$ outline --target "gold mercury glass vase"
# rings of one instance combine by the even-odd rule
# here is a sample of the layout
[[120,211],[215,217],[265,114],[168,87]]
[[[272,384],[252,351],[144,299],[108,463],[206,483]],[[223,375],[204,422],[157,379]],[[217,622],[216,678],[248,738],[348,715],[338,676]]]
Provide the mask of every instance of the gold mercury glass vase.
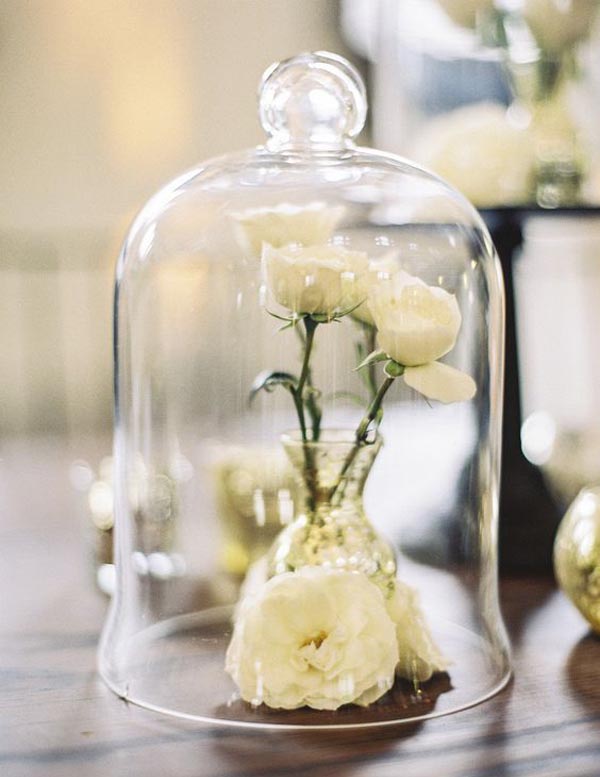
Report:
[[321,440],[303,442],[299,431],[282,435],[282,443],[296,473],[300,494],[297,513],[292,522],[279,533],[269,552],[269,576],[297,570],[306,566],[325,566],[364,573],[388,595],[394,590],[396,573],[395,554],[390,544],[379,535],[367,517],[363,505],[363,491],[368,475],[382,445],[382,440],[379,436],[371,443],[357,445],[354,432],[343,430],[325,430]]
[[571,505],[559,527],[554,547],[554,566],[557,579],[562,589],[586,619],[594,631],[600,635],[600,487],[596,486],[583,489]]

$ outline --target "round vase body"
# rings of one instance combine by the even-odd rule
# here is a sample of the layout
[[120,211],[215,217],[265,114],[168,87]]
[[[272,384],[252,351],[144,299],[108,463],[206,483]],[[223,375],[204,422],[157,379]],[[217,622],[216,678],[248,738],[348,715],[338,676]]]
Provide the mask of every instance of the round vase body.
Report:
[[[503,292],[499,265],[486,228],[470,203],[440,179],[404,160],[353,145],[365,116],[364,87],[351,66],[331,54],[306,54],[269,69],[262,83],[261,119],[269,137],[266,146],[213,160],[175,179],[150,200],[132,226],[118,264],[115,303],[116,410],[115,459],[117,587],[100,645],[99,672],[117,695],[143,706],[193,720],[273,727],[325,727],[378,725],[447,714],[484,700],[506,685],[510,673],[509,650],[497,603],[497,532],[503,357]],[[282,546],[295,543],[301,523],[331,527],[341,517],[342,532],[326,551],[320,545],[317,563],[365,574],[376,567],[375,582],[382,591],[395,576],[417,593],[423,617],[448,667],[421,684],[400,679],[375,704],[348,704],[335,711],[276,709],[242,700],[224,665],[243,578],[266,553],[272,576],[301,566]]]

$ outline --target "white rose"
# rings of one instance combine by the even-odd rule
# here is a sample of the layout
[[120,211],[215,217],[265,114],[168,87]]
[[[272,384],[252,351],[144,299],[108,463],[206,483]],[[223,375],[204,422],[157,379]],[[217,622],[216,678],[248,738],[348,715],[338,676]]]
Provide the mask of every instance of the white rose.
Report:
[[468,400],[476,394],[476,384],[470,376],[448,365],[440,363],[436,360],[446,354],[454,347],[462,319],[455,296],[438,287],[427,286],[421,279],[401,271],[371,286],[367,303],[378,331],[378,344],[386,355],[404,367],[403,378],[406,384],[426,397],[446,403]]
[[470,376],[459,370],[441,362],[434,361],[428,364],[405,368],[403,375],[404,380],[407,385],[430,399],[448,403],[472,399],[476,392],[476,384]]
[[226,669],[238,686],[243,699],[253,704],[263,703],[273,708],[295,709],[305,705],[317,709],[334,710],[345,704],[352,703],[367,706],[392,688],[398,657],[398,649],[395,625],[389,617],[381,590],[361,573],[326,569],[322,567],[307,567],[295,572],[278,575],[267,582],[255,595],[248,598],[239,609],[226,659]]
[[461,315],[455,296],[438,287],[428,286],[420,279],[401,270],[390,279],[373,285],[369,293],[368,305],[378,331],[378,341],[381,348],[395,361],[406,366],[422,365],[436,360],[447,353],[454,347],[461,323]]
[[262,252],[263,272],[268,286],[275,300],[284,307],[295,313],[320,314],[332,318],[338,313],[351,305],[356,293],[357,278],[368,269],[368,261],[366,253],[346,250],[340,247],[321,245],[304,247],[292,245],[279,249],[264,243]]
[[325,243],[331,236],[337,224],[342,218],[344,211],[343,206],[329,207],[321,202],[314,202],[304,206],[300,206],[284,203],[278,206],[249,209],[232,214],[237,240],[244,251],[256,257],[260,256],[262,244],[267,243],[275,247],[279,247],[293,243],[312,245]]
[[355,288],[355,299],[351,302],[354,306],[363,300],[365,301],[352,311],[352,316],[358,320],[371,326],[374,326],[374,321],[367,302],[371,289],[383,279],[388,279],[398,271],[398,262],[396,257],[392,255],[388,255],[377,259],[371,259],[368,264],[367,271],[358,275],[357,282]]
[[598,0],[524,0],[522,12],[539,46],[547,52],[557,54],[589,36],[596,15],[600,4]]
[[396,588],[394,593],[387,603],[388,611],[396,626],[399,654],[399,661],[396,672],[402,677],[412,682],[416,681],[423,682],[429,680],[434,673],[445,671],[448,667],[449,663],[440,652],[433,640],[420,606],[417,592],[405,583],[396,580]]
[[527,129],[514,124],[505,106],[492,103],[480,103],[459,108],[430,121],[413,149],[412,156],[423,165],[430,168],[458,189],[478,207],[518,204],[531,200],[531,182],[535,160],[535,151],[531,133]]

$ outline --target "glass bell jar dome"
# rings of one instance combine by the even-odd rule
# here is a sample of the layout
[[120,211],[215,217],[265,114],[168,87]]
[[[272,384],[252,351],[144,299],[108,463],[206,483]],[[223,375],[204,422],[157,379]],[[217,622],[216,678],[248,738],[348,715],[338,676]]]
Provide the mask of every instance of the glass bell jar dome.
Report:
[[268,68],[260,87],[260,118],[267,136],[264,146],[211,160],[173,180],[145,205],[128,235],[118,264],[115,301],[116,414],[115,459],[117,586],[101,642],[99,664],[102,677],[119,696],[145,707],[192,720],[267,727],[353,727],[414,721],[454,712],[487,699],[508,683],[509,651],[497,597],[497,527],[503,357],[503,290],[498,262],[486,228],[474,208],[444,181],[400,158],[354,145],[366,115],[365,89],[354,67],[335,55],[322,52],[297,56]]

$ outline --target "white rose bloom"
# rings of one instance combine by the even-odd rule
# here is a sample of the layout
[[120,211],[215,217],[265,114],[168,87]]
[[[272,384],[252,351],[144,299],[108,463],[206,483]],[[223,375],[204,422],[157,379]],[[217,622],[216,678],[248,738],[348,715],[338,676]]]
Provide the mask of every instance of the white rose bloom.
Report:
[[239,609],[226,659],[226,669],[238,686],[243,699],[255,705],[263,703],[273,708],[295,709],[305,705],[317,709],[334,710],[345,704],[353,703],[365,706],[376,700],[392,687],[398,658],[396,628],[389,615],[380,589],[361,573],[325,569],[321,567],[307,567],[295,572],[278,575],[270,580],[254,595],[248,598]]
[[438,287],[427,286],[421,279],[400,271],[389,280],[373,285],[369,294],[368,305],[378,331],[378,342],[383,351],[398,363],[407,366],[422,365],[436,360],[447,353],[454,347],[462,319],[455,296]]
[[328,207],[324,202],[314,202],[304,206],[300,206],[284,203],[278,206],[249,209],[232,214],[237,241],[244,251],[256,257],[260,256],[263,243],[267,243],[275,247],[279,247],[293,243],[305,245],[315,245],[327,242],[344,213],[344,207]]
[[396,672],[402,677],[410,681],[426,682],[436,672],[441,672],[447,670],[449,664],[435,644],[431,635],[420,606],[417,592],[405,583],[396,580],[396,588],[392,598],[388,600],[387,605],[390,616],[396,625],[399,654],[399,661]]
[[532,135],[525,127],[517,126],[505,106],[492,103],[479,103],[459,108],[430,121],[412,151],[412,156],[423,165],[431,169],[462,192],[465,197],[479,207],[520,204],[531,200],[531,182],[535,161],[535,151]]
[[600,5],[599,0],[524,0],[522,12],[539,46],[547,52],[557,54],[589,36],[596,15]]
[[281,305],[294,313],[321,314],[332,318],[337,313],[351,306],[356,293],[357,278],[368,269],[367,253],[350,251],[340,247],[321,245],[304,247],[292,245],[279,249],[264,243],[262,252],[263,272],[268,286],[275,300]]
[[390,254],[377,259],[373,259],[369,260],[367,271],[358,275],[357,282],[355,288],[355,298],[352,304],[357,304],[363,300],[365,301],[352,312],[352,316],[356,319],[371,326],[375,325],[367,300],[369,296],[371,289],[382,280],[391,278],[398,270],[398,261],[395,255]]
[[428,364],[405,368],[403,375],[405,383],[412,388],[430,399],[448,403],[463,401],[472,399],[476,392],[476,383],[471,377],[463,372],[443,363],[433,362]]

